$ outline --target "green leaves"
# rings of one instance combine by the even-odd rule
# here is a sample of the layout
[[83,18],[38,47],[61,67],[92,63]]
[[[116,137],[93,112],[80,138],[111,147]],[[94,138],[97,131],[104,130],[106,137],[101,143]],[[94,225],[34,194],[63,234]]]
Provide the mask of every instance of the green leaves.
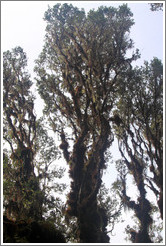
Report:
[[[42,191],[39,183],[39,179],[35,173],[35,161],[34,157],[38,147],[38,154],[42,143],[37,142],[36,131],[42,129],[36,121],[36,117],[34,113],[34,97],[30,91],[32,83],[29,79],[30,77],[25,69],[27,64],[26,54],[24,53],[22,48],[17,47],[11,51],[4,52],[4,59],[3,64],[4,68],[3,73],[4,79],[3,83],[4,87],[3,89],[4,97],[4,140],[8,143],[12,153],[10,156],[5,153],[4,158],[4,198],[7,217],[8,216],[16,220],[21,219],[26,219],[30,217],[37,220],[43,218],[42,209],[45,192]],[[38,137],[47,143],[48,142],[50,149],[45,151],[46,155],[44,161],[48,162],[55,158],[56,155],[55,148],[52,147],[54,143],[49,141],[47,134],[42,131]],[[15,206],[12,205],[14,202]]]
[[[162,205],[163,197],[163,188],[162,184],[163,180],[163,123],[163,92],[162,88],[163,80],[163,70],[161,61],[155,58],[150,62],[146,62],[141,68],[136,68],[128,74],[126,74],[126,79],[125,86],[122,84],[123,94],[120,90],[120,97],[117,103],[117,108],[116,112],[122,117],[123,124],[118,127],[115,127],[115,133],[119,139],[119,148],[127,167],[134,179],[140,194],[137,205],[142,209],[142,206],[146,207],[149,203],[147,212],[141,219],[141,214],[145,213],[143,211],[139,214],[135,205],[129,199],[126,195],[126,190],[122,191],[122,196],[123,200],[128,202],[128,206],[135,210],[136,215],[140,221],[140,230],[145,229],[147,237],[143,240],[151,240],[148,235],[148,228],[150,228],[152,221],[150,214],[151,210],[149,201],[144,197],[147,191],[146,189],[146,181],[148,184],[148,188],[150,188],[158,198],[158,207],[160,210],[161,219],[163,215]],[[141,243],[141,235],[139,231],[138,236]],[[156,184],[159,190],[158,192],[155,188]],[[126,182],[124,178],[124,187]],[[143,227],[147,224],[147,228]],[[134,243],[136,239],[132,239]],[[153,178],[150,178],[152,174]],[[144,216],[145,220],[143,221]],[[118,170],[119,174],[120,170]]]
[[[150,216],[146,221],[146,216],[151,210],[149,203],[145,196],[145,181],[149,188],[157,194],[158,204],[162,215],[162,175],[163,131],[162,126],[163,118],[162,95],[163,85],[162,62],[155,57],[151,62],[147,62],[140,68],[132,69],[132,62],[140,57],[138,49],[128,58],[127,51],[133,48],[133,42],[129,37],[130,30],[134,22],[133,15],[125,3],[117,8],[109,7],[101,7],[97,10],[92,10],[85,15],[85,11],[68,4],[57,4],[47,10],[44,18],[47,23],[44,47],[36,63],[35,69],[38,92],[45,103],[44,116],[37,121],[34,111],[34,97],[31,93],[32,82],[26,70],[27,62],[26,54],[21,47],[17,47],[11,51],[4,52],[4,138],[11,149],[11,156],[4,151],[4,196],[6,209],[16,207],[15,211],[9,210],[10,215],[17,219],[30,217],[36,220],[47,218],[57,224],[60,228],[64,227],[64,206],[59,196],[65,193],[66,185],[56,181],[63,177],[65,169],[57,167],[57,159],[61,158],[61,153],[57,146],[63,150],[63,154],[69,165],[69,172],[72,179],[70,193],[68,197],[66,216],[73,216],[71,228],[67,228],[71,240],[83,242],[109,242],[106,231],[107,223],[111,223],[111,232],[115,222],[119,220],[123,204],[133,209],[144,227],[148,241],[147,225],[152,222]],[[116,135],[123,160],[119,162],[117,167],[120,177],[111,187],[122,199],[111,199],[107,190],[101,186],[103,169],[110,163],[109,148]],[[136,202],[131,200],[126,193],[126,178],[129,172],[133,177],[140,195]],[[60,134],[62,141],[60,145],[57,138]],[[76,232],[78,225],[80,231],[79,237]],[[54,134],[51,138],[52,130]],[[157,185],[158,189],[153,185]]]
[[[116,77],[127,69],[132,60],[136,59],[136,55],[133,54],[132,58],[127,60],[125,56],[128,49],[132,49],[132,42],[127,36],[132,25],[133,25],[132,14],[126,4],[117,9],[115,8],[100,7],[97,11],[91,10],[86,16],[84,11],[76,8],[71,5],[64,4],[64,5],[57,4],[53,8],[49,8],[45,15],[45,19],[47,22],[45,45],[39,58],[36,62],[35,70],[37,74],[37,80],[38,90],[45,103],[47,114],[55,112],[62,115],[64,123],[70,117],[70,123],[76,130],[76,121],[79,117],[79,122],[83,121],[84,116],[88,110],[92,123],[95,116],[95,110],[108,116],[109,114],[108,108],[112,108],[114,100],[113,91],[117,89]],[[75,92],[77,86],[81,86],[84,92],[81,97],[76,97]],[[73,115],[70,113],[72,108]],[[59,117],[56,118],[58,123]]]

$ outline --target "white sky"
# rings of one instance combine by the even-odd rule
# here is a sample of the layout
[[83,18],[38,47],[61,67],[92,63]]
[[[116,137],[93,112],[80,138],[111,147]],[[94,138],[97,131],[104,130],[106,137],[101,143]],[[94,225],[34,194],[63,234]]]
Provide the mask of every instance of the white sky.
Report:
[[[21,46],[27,54],[28,58],[28,68],[33,78],[34,75],[33,70],[34,64],[34,60],[37,59],[42,49],[46,26],[43,19],[44,13],[48,8],[48,6],[54,6],[58,1],[1,1],[1,42],[2,52],[13,48],[17,46]],[[150,11],[150,7],[147,2],[138,2],[136,1],[132,2],[130,1],[127,3],[134,15],[135,25],[131,29],[131,34],[130,36],[133,40],[135,44],[135,49],[138,48],[141,53],[141,58],[137,63],[138,65],[142,65],[144,60],[150,61],[153,57],[157,57],[162,60],[164,60],[163,55],[163,22],[163,11],[154,12]],[[68,2],[80,8],[84,8],[88,12],[91,8],[97,9],[100,5],[109,6],[117,6],[128,1],[73,1],[59,1],[61,3]],[[118,224],[116,236],[112,238],[111,243],[125,243],[122,234],[124,229]],[[107,181],[109,184],[109,179],[114,178],[114,174],[111,178],[112,172],[112,168],[107,175]],[[118,153],[114,147],[114,157],[118,158]],[[38,98],[38,110],[41,102]]]
[[[34,61],[38,56],[42,49],[45,32],[45,23],[43,19],[44,13],[47,9],[48,5],[53,6],[59,1],[1,1],[1,19],[2,51],[13,48],[18,45],[22,47],[27,54],[29,61],[30,72],[32,73],[34,64]],[[147,2],[133,2],[129,1],[128,5],[131,9],[134,15],[135,24],[131,30],[131,37],[135,43],[135,48],[139,48],[142,56],[138,64],[141,64],[145,60],[150,60],[155,56],[162,60],[163,56],[163,12],[159,11],[155,12],[150,11],[150,7]],[[83,8],[87,11],[93,8],[95,9],[102,5],[109,6],[118,6],[119,4],[126,3],[125,1],[118,2],[112,1],[75,1],[71,2],[67,1],[65,2],[71,3],[79,8]],[[63,3],[62,1],[59,2]]]

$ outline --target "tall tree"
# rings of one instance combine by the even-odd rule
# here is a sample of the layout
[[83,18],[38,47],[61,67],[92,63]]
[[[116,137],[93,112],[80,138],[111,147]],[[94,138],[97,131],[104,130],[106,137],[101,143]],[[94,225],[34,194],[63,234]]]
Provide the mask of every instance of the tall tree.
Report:
[[[4,127],[4,139],[9,144],[11,151],[11,155],[9,159],[4,153],[5,166],[4,167],[4,179],[7,185],[11,186],[9,199],[7,205],[7,211],[9,217],[13,217],[13,219],[21,219],[29,217],[35,217],[39,219],[41,216],[41,208],[38,203],[39,197],[33,197],[33,194],[38,195],[32,191],[40,191],[39,185],[34,172],[34,156],[35,154],[34,143],[36,136],[36,117],[34,113],[34,98],[29,91],[32,84],[30,77],[26,71],[27,60],[26,55],[21,47],[17,47],[11,51],[4,52],[3,59],[3,85],[4,89],[3,91]],[[7,188],[9,193],[8,186]]]
[[[57,178],[61,178],[64,170],[55,168],[49,171],[50,166],[57,159],[57,149],[54,141],[43,128],[42,119],[37,121],[34,111],[34,98],[31,92],[32,83],[29,75],[26,70],[27,62],[26,54],[21,47],[17,47],[10,51],[4,52],[3,57],[3,97],[4,127],[3,131],[4,135],[3,170],[3,176],[4,214],[4,242],[11,243],[16,243],[23,242],[27,243],[42,242],[65,242],[62,232],[62,227],[58,225],[56,230],[54,224],[58,224],[62,217],[62,207],[64,206],[61,200],[51,194],[53,188],[56,192],[64,190],[65,186],[56,182],[50,187],[52,177]],[[55,223],[51,222],[53,216]]]
[[162,77],[163,70],[161,61],[155,58],[149,63],[146,61],[144,67],[135,69],[126,80],[130,81],[126,87],[122,87],[123,95],[118,102],[117,107],[116,114],[121,115],[121,124],[114,127],[119,141],[119,147],[120,151],[128,169],[133,176],[140,195],[138,198],[137,204],[129,199],[126,193],[125,182],[125,176],[120,178],[123,180],[123,199],[128,206],[134,210],[141,224],[140,227],[140,231],[133,240],[135,242],[140,242],[143,238],[140,232],[142,232],[145,237],[146,242],[151,242],[151,241],[148,235],[149,227],[152,222],[150,215],[152,208],[146,197],[147,187],[151,189],[156,196],[157,201],[161,216],[163,219],[163,128],[163,97],[162,99],[163,91],[163,75]]
[[107,221],[104,210],[100,209],[97,197],[102,181],[102,173],[106,165],[105,157],[106,151],[114,139],[110,123],[118,119],[110,119],[110,114],[115,104],[117,98],[116,94],[119,89],[121,75],[128,72],[131,68],[131,62],[139,56],[137,51],[131,58],[127,58],[126,52],[133,47],[133,43],[128,35],[131,27],[134,23],[132,15],[126,4],[118,8],[108,7],[101,7],[96,11],[92,10],[86,15],[84,11],[70,5],[64,4],[63,5],[57,4],[53,8],[49,8],[45,15],[45,19],[47,23],[44,49],[36,62],[37,84],[39,93],[45,102],[45,113],[49,116],[50,124],[56,132],[59,132],[62,141],[60,147],[62,150],[66,161],[70,167],[71,187],[67,202],[68,206],[67,215],[77,217],[79,241],[85,243],[95,243],[109,242],[109,238],[106,231]]

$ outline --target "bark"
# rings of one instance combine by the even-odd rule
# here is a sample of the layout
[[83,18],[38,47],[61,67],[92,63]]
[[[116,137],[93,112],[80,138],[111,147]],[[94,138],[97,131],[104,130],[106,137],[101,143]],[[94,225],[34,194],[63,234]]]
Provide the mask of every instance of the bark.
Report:
[[120,146],[120,151],[122,155],[129,170],[132,174],[136,183],[139,193],[139,197],[137,200],[137,204],[136,202],[131,200],[130,197],[127,196],[126,191],[126,185],[125,180],[126,179],[122,178],[123,191],[122,189],[122,198],[124,202],[129,208],[133,210],[140,223],[139,231],[137,232],[134,230],[130,231],[131,237],[132,242],[135,243],[152,243],[152,242],[149,236],[149,228],[152,223],[152,219],[150,214],[152,209],[150,203],[146,198],[146,193],[144,181],[143,174],[144,169],[142,163],[137,159],[135,155],[134,156],[130,150],[129,152],[129,147],[127,143],[126,141],[127,152],[131,159],[130,163],[125,156]]
[[76,216],[78,220],[79,230],[79,235],[80,243],[105,243],[109,242],[109,238],[106,233],[107,219],[106,213],[103,209],[99,208],[97,200],[97,195],[101,185],[102,181],[101,179],[105,161],[104,158],[104,154],[106,150],[110,145],[109,138],[110,132],[110,128],[109,124],[106,120],[102,119],[101,122],[101,133],[93,144],[91,150],[91,154],[88,159],[86,153],[85,141],[89,134],[88,126],[85,126],[77,140],[73,148],[73,152],[69,162],[70,164],[70,177],[72,178],[71,187],[71,191],[68,198],[68,211],[67,211],[70,216]]

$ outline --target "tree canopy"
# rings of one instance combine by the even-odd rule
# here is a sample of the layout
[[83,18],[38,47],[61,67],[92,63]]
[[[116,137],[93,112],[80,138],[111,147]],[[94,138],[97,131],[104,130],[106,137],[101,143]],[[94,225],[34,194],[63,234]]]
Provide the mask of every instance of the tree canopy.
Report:
[[[54,223],[47,227],[53,231],[51,242],[58,240],[83,243],[109,243],[108,225],[113,229],[118,220],[123,208],[127,207],[132,210],[139,222],[138,231],[131,228],[128,232],[133,243],[150,243],[154,241],[150,233],[150,229],[153,223],[152,206],[146,195],[149,189],[156,195],[158,209],[162,219],[163,215],[163,100],[163,69],[161,61],[156,58],[140,67],[133,68],[132,63],[140,57],[139,51],[134,49],[133,42],[130,38],[130,29],[134,25],[133,14],[125,3],[117,8],[111,7],[100,7],[96,10],[91,10],[87,13],[71,5],[59,3],[45,11],[44,19],[47,24],[43,49],[37,60],[34,70],[36,74],[36,85],[40,96],[44,101],[43,117],[37,121],[34,109],[34,97],[30,90],[32,84],[30,77],[25,69],[27,64],[26,55],[21,47],[5,52],[3,60],[4,66],[4,140],[8,143],[11,150],[11,156],[4,150],[4,189],[7,220],[15,219],[16,222],[25,219],[25,229],[27,225],[27,218],[31,217],[33,223],[38,223],[38,227],[41,232],[47,222]],[[111,145],[116,138],[118,142],[118,148],[122,158],[117,163],[119,178],[112,186],[111,191],[116,190],[119,197],[116,201],[112,199],[110,194],[103,184],[103,171],[110,167],[110,161]],[[70,188],[65,206],[60,199],[50,194],[52,189],[57,193],[59,189],[63,192],[65,188],[64,184],[58,185],[54,179],[63,177],[63,169],[56,170],[56,160],[61,153],[68,168],[71,181]],[[134,184],[138,191],[138,198],[134,201],[128,196],[126,182],[129,173],[133,176]],[[56,141],[48,134],[45,123],[57,137]],[[54,186],[49,183],[52,178]],[[18,212],[14,214],[13,207]],[[55,231],[55,225],[60,231]],[[133,55],[128,56],[130,50]],[[55,165],[51,170],[50,165]]]
[[[4,242],[8,243],[31,242],[46,242],[44,241],[54,242],[57,240],[65,241],[61,233],[53,229],[54,226],[44,221],[48,216],[48,207],[50,209],[63,206],[63,204],[56,198],[50,194],[48,183],[51,175],[54,175],[54,180],[57,176],[61,177],[63,170],[56,170],[55,168],[53,173],[48,170],[48,166],[56,159],[57,153],[55,142],[51,139],[43,128],[42,123],[36,120],[36,116],[34,110],[34,97],[30,90],[32,83],[29,75],[26,70],[27,62],[26,54],[21,47],[17,47],[10,51],[4,52],[3,57],[3,93],[4,125],[3,135],[5,142],[5,147],[3,155],[3,184],[4,206]],[[41,230],[47,230],[50,238],[42,236]],[[38,227],[38,236],[32,233],[34,227]],[[40,157],[44,159],[41,162],[36,160]],[[56,221],[60,215],[56,213]],[[57,186],[56,191],[57,193],[60,187]],[[20,226],[24,226],[20,232]],[[48,155],[49,150],[53,153]]]
[[163,3],[150,3],[150,7],[151,11],[157,11],[162,10],[163,12]]
[[[119,89],[119,79],[121,75],[131,69],[131,61],[136,59],[138,54],[134,54],[130,59],[126,57],[127,50],[132,48],[133,44],[128,36],[130,28],[133,25],[132,14],[125,4],[117,8],[119,9],[102,7],[95,11],[90,11],[86,16],[83,10],[79,10],[71,5],[64,4],[64,5],[57,4],[45,13],[45,20],[47,21],[45,45],[36,66],[38,90],[46,105],[45,110],[55,131],[59,131],[62,142],[60,146],[67,162],[70,166],[70,177],[72,178],[71,189],[68,200],[68,208],[67,213],[71,216],[77,216],[80,227],[80,242],[108,242],[108,237],[105,232],[107,223],[102,216],[101,208],[98,207],[97,196],[101,183],[102,171],[105,167],[105,152],[113,140],[113,136],[110,125],[110,113],[116,101],[116,93]],[[64,128],[70,128],[72,135],[72,151],[67,150],[70,148]]]

